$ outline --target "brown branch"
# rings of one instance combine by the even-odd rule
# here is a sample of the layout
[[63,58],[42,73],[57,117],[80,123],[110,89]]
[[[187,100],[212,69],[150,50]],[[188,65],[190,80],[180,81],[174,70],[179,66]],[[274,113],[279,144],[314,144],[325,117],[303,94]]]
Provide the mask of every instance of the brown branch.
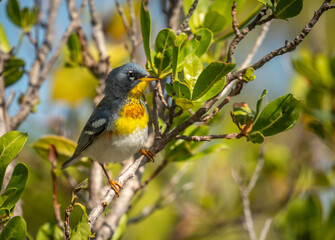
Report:
[[52,195],[53,200],[53,204],[55,217],[58,227],[63,230],[63,223],[61,218],[60,205],[58,202],[58,196],[57,198],[58,192],[58,190],[57,177],[55,172],[57,168],[57,158],[58,154],[56,149],[54,145],[50,144],[52,145],[49,145],[49,152],[48,159],[51,164],[51,171],[53,190],[53,197]]
[[188,25],[188,23],[195,10],[198,3],[198,0],[194,0],[194,1],[189,10],[184,20],[179,27],[179,30],[176,31],[177,35],[178,34],[184,31]]
[[[166,10],[167,18],[167,26],[170,28],[174,31],[176,31],[178,27],[179,24],[180,14],[182,10],[183,6],[183,1],[181,0],[169,0],[169,8],[167,12]],[[164,7],[163,3],[162,4]]]
[[[236,7],[237,7],[236,3],[234,3],[232,9],[232,15],[233,17],[232,26],[234,30],[236,35],[232,42],[230,44],[228,50],[227,59],[227,63],[231,62],[235,49],[240,41],[243,40],[246,35],[258,25],[259,25],[259,20],[261,20],[266,13],[268,8],[264,7],[263,7],[259,13],[252,22],[245,27],[242,31],[239,31],[237,27],[238,25],[236,18]],[[268,21],[272,20],[269,17]]]
[[58,57],[64,44],[67,42],[68,38],[73,30],[77,26],[79,19],[79,17],[82,13],[86,5],[88,0],[84,0],[81,5],[76,17],[68,26],[66,31],[63,35],[62,39],[49,61],[46,60],[52,48],[53,34],[54,30],[53,28],[60,0],[51,1],[49,8],[49,16],[46,28],[45,34],[45,38],[44,42],[38,50],[38,54],[29,72],[29,86],[27,92],[18,112],[12,119],[11,122],[10,129],[16,129],[27,117],[31,112],[32,108],[38,103],[39,99],[39,90],[47,75],[51,69]]
[[3,73],[4,69],[11,56],[9,55],[11,54],[3,53],[0,49],[0,136],[1,136],[6,133],[9,129],[10,117],[7,110],[6,106],[5,93],[5,80],[2,73]]
[[66,209],[65,213],[64,228],[64,232],[65,238],[66,240],[70,240],[70,227],[69,222],[70,218],[70,214],[73,210],[75,205],[78,198],[77,194],[76,196],[75,194],[74,196],[71,203],[67,209]]
[[158,105],[157,101],[158,95],[158,88],[157,83],[153,91],[153,107],[152,116],[152,120],[154,127],[155,135],[156,139],[158,137],[160,138],[162,134],[159,126],[158,117]]
[[182,139],[188,141],[193,141],[197,142],[204,141],[210,141],[214,139],[238,139],[244,136],[241,134],[235,133],[231,133],[229,134],[214,135],[202,136],[192,136],[178,135],[174,138],[177,139]]
[[265,64],[275,57],[285,54],[292,51],[296,49],[296,48],[306,37],[310,32],[324,12],[325,12],[330,9],[333,9],[330,4],[330,0],[326,0],[320,7],[317,11],[315,11],[313,16],[306,26],[302,29],[301,33],[297,36],[291,41],[290,42],[286,41],[284,46],[272,51],[268,54],[252,65],[248,67],[242,69],[228,76],[227,77],[227,83],[228,83],[239,76],[245,73],[246,70],[250,67],[254,68],[255,70],[260,68]]

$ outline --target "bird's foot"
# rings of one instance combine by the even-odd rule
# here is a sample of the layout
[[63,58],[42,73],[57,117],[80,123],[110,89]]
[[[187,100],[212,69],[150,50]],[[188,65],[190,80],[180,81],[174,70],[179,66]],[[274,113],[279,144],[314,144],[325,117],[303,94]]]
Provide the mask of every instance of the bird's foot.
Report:
[[[124,188],[122,187],[123,186],[118,183],[118,182],[111,180],[113,179],[108,179],[109,184],[114,191],[117,196],[119,197],[119,194],[120,196],[119,190],[120,189]],[[119,188],[118,190],[118,186]]]
[[141,154],[147,157],[149,161],[150,161],[154,162],[154,158],[155,154],[150,150],[145,148],[142,148],[139,150],[140,154]]

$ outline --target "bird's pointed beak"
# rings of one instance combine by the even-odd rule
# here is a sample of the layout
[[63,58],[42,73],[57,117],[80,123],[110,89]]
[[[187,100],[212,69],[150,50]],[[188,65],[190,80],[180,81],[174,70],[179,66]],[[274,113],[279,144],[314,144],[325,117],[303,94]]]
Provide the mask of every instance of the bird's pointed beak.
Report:
[[146,76],[138,80],[145,82],[149,82],[157,80],[159,80],[159,78],[151,76]]

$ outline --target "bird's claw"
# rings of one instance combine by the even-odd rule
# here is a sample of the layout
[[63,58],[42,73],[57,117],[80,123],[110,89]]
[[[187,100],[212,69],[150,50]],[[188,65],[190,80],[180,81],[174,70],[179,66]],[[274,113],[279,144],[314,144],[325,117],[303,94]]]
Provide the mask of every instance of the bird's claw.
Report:
[[150,150],[145,148],[142,148],[139,150],[140,154],[141,154],[147,157],[149,161],[150,161],[154,162],[154,158],[155,154]]
[[113,179],[108,179],[109,184],[114,191],[117,196],[119,197],[120,193],[119,192],[118,186],[121,190],[123,188],[122,185],[121,186],[118,182],[111,180]]

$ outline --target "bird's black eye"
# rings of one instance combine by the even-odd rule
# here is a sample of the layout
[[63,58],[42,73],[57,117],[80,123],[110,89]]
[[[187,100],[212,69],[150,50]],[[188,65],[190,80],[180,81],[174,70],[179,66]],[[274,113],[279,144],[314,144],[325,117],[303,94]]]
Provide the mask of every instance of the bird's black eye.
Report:
[[133,71],[129,71],[128,74],[128,78],[132,81],[136,80],[135,79],[135,73]]

